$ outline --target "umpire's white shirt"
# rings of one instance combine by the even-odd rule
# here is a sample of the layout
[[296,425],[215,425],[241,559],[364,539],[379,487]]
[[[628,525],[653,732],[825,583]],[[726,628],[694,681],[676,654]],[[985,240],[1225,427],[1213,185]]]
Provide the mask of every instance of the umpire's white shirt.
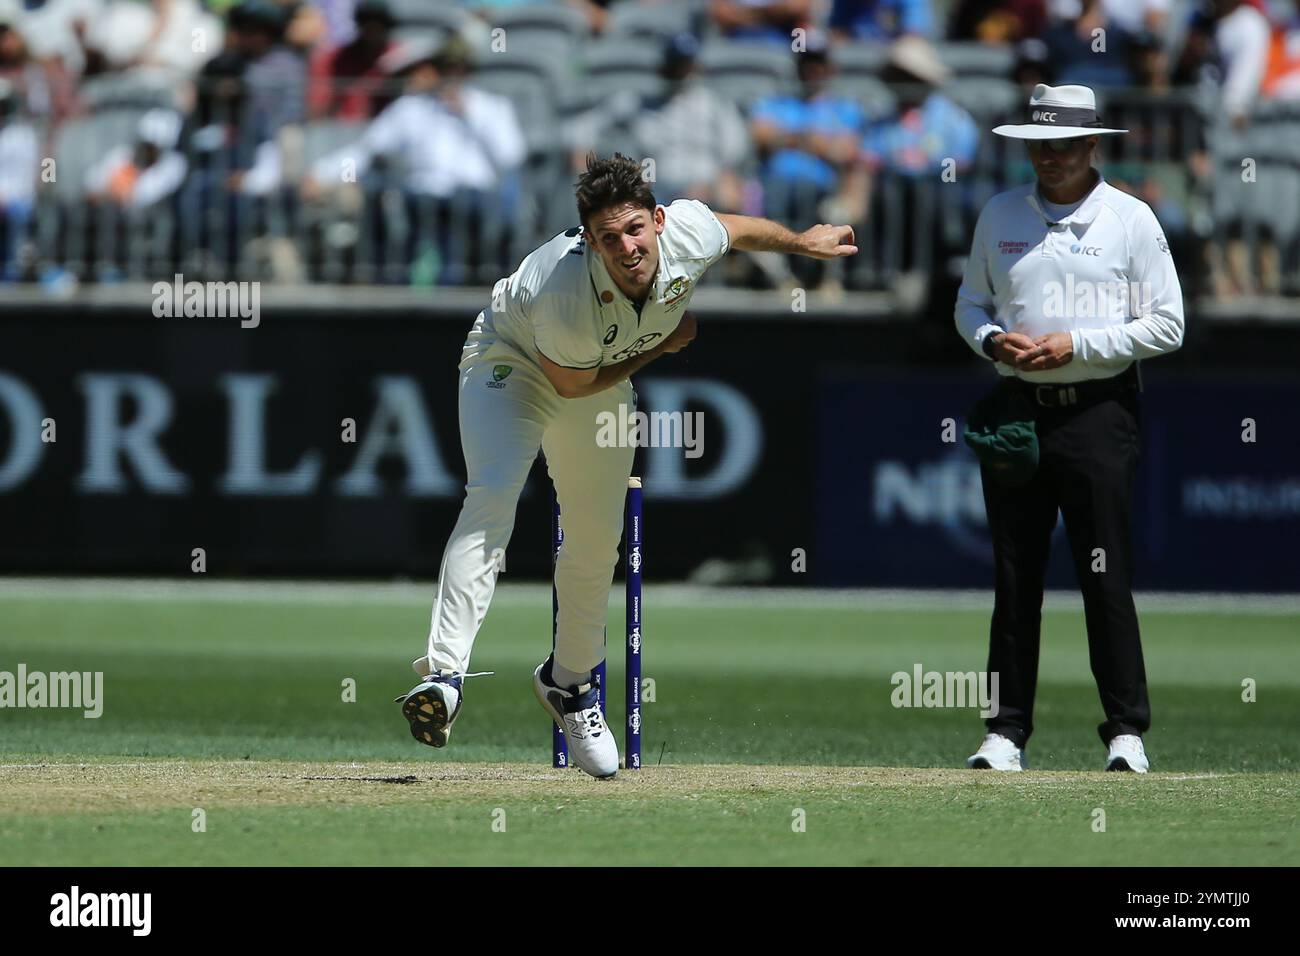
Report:
[[1033,183],[995,195],[981,211],[955,309],[955,322],[964,339],[982,358],[984,337],[1001,331],[1022,333],[1032,338],[1059,331],[1071,333],[1074,355],[1068,364],[1048,371],[1022,372],[997,362],[998,373],[1031,381],[1068,382],[1117,376],[1134,361],[1177,350],[1183,339],[1184,319],[1181,290],[1168,245],[1154,213],[1147,204],[1100,179],[1080,205],[1061,222],[1052,222]]
[[534,361],[539,352],[558,365],[584,369],[617,363],[655,346],[676,328],[703,272],[727,252],[730,236],[708,206],[696,200],[678,200],[665,207],[665,228],[658,238],[659,264],[653,287],[639,314],[629,299],[619,289],[579,227],[556,236],[526,257],[514,274],[495,284],[491,304],[478,318],[470,334],[463,361],[487,356],[491,345],[501,342]]

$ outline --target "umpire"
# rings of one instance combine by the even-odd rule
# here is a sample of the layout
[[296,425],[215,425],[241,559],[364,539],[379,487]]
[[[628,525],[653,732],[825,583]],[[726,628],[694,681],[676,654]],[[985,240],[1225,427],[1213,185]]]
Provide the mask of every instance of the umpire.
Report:
[[1132,596],[1131,499],[1139,451],[1140,383],[1136,361],[1175,351],[1182,343],[1184,320],[1179,280],[1158,220],[1146,203],[1107,184],[1092,164],[1100,136],[1128,132],[1105,127],[1097,118],[1094,94],[1088,87],[1038,85],[1032,93],[1027,124],[996,127],[995,134],[1025,141],[1037,181],[992,197],[980,215],[955,309],[956,328],[976,353],[993,362],[1003,379],[997,389],[972,412],[965,437],[979,455],[985,503],[994,549],[996,593],[990,631],[989,672],[999,674],[999,698],[982,746],[967,762],[970,767],[1017,771],[1024,768],[1023,751],[1032,733],[1045,572],[1058,509],[1063,516],[1084,601],[1091,666],[1106,718],[1098,730],[1108,749],[1106,769],[1147,772],[1142,736],[1150,724],[1150,706],[1137,616]]

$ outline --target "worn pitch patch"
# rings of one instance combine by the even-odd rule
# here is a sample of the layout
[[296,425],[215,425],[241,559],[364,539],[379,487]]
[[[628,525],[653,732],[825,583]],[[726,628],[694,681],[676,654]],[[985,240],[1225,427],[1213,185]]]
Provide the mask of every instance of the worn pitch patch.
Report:
[[825,767],[770,765],[667,765],[620,773],[614,780],[598,781],[576,770],[557,770],[535,764],[504,764],[205,760],[115,761],[109,758],[95,761],[0,764],[0,814],[20,816],[230,806],[303,806],[319,804],[380,805],[478,798],[545,799],[562,795],[605,803],[727,795],[850,793],[866,789],[1003,787],[1017,792],[1078,788],[1081,783],[1104,788],[1154,785],[1163,782],[1226,780],[1232,775],[1147,774],[1144,778],[1096,772],[1030,771],[1014,775],[945,768]]

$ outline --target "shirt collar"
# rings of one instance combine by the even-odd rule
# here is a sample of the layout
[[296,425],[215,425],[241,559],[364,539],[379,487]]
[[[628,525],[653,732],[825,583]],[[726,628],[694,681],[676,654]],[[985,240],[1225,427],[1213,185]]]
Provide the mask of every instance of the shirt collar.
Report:
[[[1089,225],[1099,213],[1108,185],[1099,171],[1093,170],[1097,178],[1096,183],[1078,207],[1060,223]],[[1045,222],[1055,222],[1046,212],[1042,204],[1044,202],[1036,186],[1027,194],[1027,202]]]

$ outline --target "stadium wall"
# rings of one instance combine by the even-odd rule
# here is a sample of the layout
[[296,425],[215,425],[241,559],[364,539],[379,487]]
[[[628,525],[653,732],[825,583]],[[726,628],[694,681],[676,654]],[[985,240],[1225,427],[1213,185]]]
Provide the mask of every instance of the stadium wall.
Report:
[[[264,316],[257,328],[241,329],[237,319],[159,319],[131,309],[46,308],[0,317],[0,570],[7,573],[85,572],[187,574],[202,547],[208,575],[434,576],[465,481],[456,420],[456,364],[469,319],[402,311],[283,310]],[[959,438],[964,411],[991,384],[990,369],[968,354],[943,323],[863,322],[808,316],[754,319],[703,312],[697,343],[637,377],[644,410],[701,412],[704,432],[698,459],[671,447],[639,450],[637,470],[645,476],[650,580],[688,577],[734,583],[987,587],[992,575],[976,465]],[[1300,591],[1300,423],[1299,332],[1260,328],[1238,355],[1232,331],[1200,330],[1185,353],[1145,368],[1144,455],[1139,477],[1136,536],[1138,588]],[[548,571],[547,495],[540,463],[525,490],[505,568],[508,575],[538,579]],[[1071,586],[1068,552],[1059,530],[1049,585]],[[956,422],[957,441],[944,441],[945,418]],[[1254,441],[1242,441],[1247,418],[1255,423]],[[346,419],[355,422],[355,441],[346,441]]]

